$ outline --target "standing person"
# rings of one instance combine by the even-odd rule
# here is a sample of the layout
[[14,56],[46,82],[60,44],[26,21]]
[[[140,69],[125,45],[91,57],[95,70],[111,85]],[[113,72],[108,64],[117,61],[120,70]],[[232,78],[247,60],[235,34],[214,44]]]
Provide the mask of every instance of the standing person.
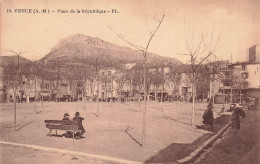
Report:
[[240,117],[241,115],[244,119],[245,115],[244,111],[236,107],[235,107],[232,113],[231,118],[231,126],[233,130],[234,134],[235,133],[240,129]]
[[223,107],[221,109],[218,113],[220,116],[220,114],[224,114],[225,106],[223,102]]
[[84,118],[80,117],[80,116],[79,112],[76,112],[75,114],[75,118],[74,116],[73,121],[76,121],[76,123],[78,126],[79,130],[83,130],[80,132],[78,132],[75,134],[77,139],[80,138],[82,138],[82,136],[85,132],[85,130],[82,124],[82,120],[84,120]]
[[206,131],[208,129],[208,125],[212,126],[211,127],[211,130],[213,130],[214,115],[213,117],[213,115],[211,103],[207,106],[207,111],[206,109],[202,117],[203,119],[203,124],[205,124]]
[[212,101],[210,101],[207,107],[212,109],[213,108]]

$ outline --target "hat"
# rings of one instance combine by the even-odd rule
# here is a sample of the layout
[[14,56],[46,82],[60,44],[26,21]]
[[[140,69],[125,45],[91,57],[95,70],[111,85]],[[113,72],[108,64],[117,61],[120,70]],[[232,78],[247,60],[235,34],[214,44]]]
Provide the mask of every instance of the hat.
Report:
[[80,115],[79,112],[76,112],[75,115],[78,116]]
[[64,113],[64,116],[69,116],[69,114],[68,113]]

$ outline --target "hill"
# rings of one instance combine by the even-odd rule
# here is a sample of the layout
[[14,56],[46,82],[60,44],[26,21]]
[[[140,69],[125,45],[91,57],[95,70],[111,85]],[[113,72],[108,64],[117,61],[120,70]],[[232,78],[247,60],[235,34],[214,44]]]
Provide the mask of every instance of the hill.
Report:
[[[56,61],[61,61],[78,63],[82,63],[92,65],[98,57],[102,59],[102,65],[114,66],[118,64],[133,62],[141,62],[143,59],[142,53],[140,51],[131,49],[126,47],[122,47],[102,40],[103,39],[86,36],[81,34],[76,34],[78,35],[73,35],[62,40],[58,42],[56,46],[54,46],[48,54],[40,60],[45,62]],[[182,64],[180,61],[174,58],[164,57],[157,55],[153,53],[149,53],[147,57],[148,63],[171,63],[175,65],[179,65]]]
[[[16,65],[18,64],[18,57],[17,55],[13,55],[11,56],[0,56],[0,66],[3,66],[11,64]],[[31,61],[23,57],[19,56],[19,64],[27,64],[31,62]]]

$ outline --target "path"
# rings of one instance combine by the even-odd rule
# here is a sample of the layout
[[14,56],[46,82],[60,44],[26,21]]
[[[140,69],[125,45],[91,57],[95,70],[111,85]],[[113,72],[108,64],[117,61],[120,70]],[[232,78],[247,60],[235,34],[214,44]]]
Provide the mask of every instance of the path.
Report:
[[194,162],[201,164],[209,164],[207,163],[216,164],[220,164],[224,163],[235,164],[239,163],[244,164],[260,164],[260,142],[259,144],[260,136],[260,110],[251,110],[246,113],[246,118],[241,120],[241,128],[238,133],[234,134],[231,128],[226,131],[221,139],[220,139],[210,148],[197,160]]

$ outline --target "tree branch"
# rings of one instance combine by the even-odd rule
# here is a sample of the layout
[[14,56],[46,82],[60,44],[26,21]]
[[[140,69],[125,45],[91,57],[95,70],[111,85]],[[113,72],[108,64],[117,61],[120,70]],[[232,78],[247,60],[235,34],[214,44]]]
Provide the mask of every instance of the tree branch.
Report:
[[144,48],[140,46],[134,44],[126,40],[123,36],[119,34],[114,31],[113,30],[110,26],[107,26],[114,34],[126,43],[131,46],[141,51],[144,51]]
[[149,48],[150,43],[153,38],[155,34],[159,28],[165,16],[166,15],[163,15],[160,21],[159,22],[159,23],[155,30],[152,34],[150,38],[144,51],[144,58],[146,56],[148,48]]

